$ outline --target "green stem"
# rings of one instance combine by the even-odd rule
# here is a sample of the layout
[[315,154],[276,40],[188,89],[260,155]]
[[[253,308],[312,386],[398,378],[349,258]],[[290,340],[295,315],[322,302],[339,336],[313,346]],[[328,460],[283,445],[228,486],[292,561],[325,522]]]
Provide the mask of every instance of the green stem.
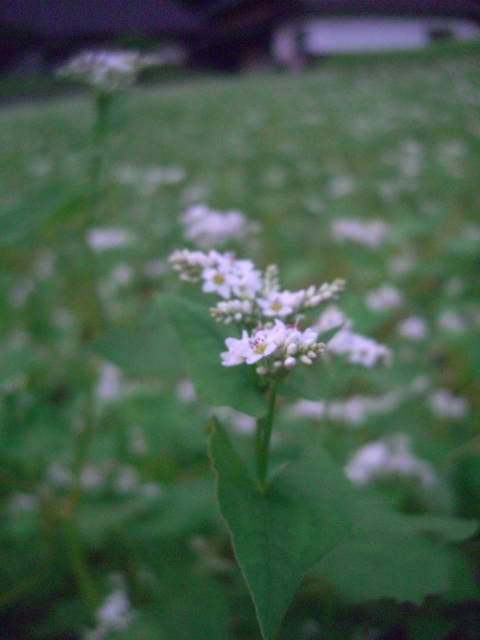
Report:
[[269,392],[267,415],[257,421],[257,427],[255,445],[256,445],[257,465],[258,477],[262,490],[266,491],[266,479],[268,466],[269,450],[270,441],[273,427],[276,397],[280,378],[276,377],[272,382]]
[[95,121],[93,135],[94,149],[91,167],[92,196],[94,203],[100,194],[104,168],[105,140],[108,127],[108,116],[111,105],[112,98],[109,94],[100,93],[95,96]]
[[99,603],[99,600],[94,581],[89,569],[82,544],[74,525],[71,521],[65,521],[65,534],[70,562],[78,590],[92,615]]

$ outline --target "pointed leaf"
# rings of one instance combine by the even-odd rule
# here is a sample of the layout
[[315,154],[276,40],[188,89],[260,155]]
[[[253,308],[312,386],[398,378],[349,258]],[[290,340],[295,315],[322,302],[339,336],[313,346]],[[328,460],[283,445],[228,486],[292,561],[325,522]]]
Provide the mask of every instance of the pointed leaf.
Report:
[[337,545],[353,526],[353,515],[356,510],[356,498],[354,490],[340,469],[322,449],[313,449],[302,460],[286,466],[271,479],[265,492],[260,490],[241,459],[233,448],[223,428],[215,420],[210,441],[210,449],[217,480],[217,488],[220,511],[230,528],[236,555],[252,595],[263,635],[266,640],[272,640],[284,614],[305,572],[316,562]]
[[390,529],[380,529],[368,531],[359,528],[321,561],[316,570],[321,577],[329,581],[341,597],[354,602],[393,596],[399,602],[408,601],[421,604],[427,595],[447,592],[450,585],[450,553],[444,545],[437,544],[416,534]]
[[222,366],[220,353],[226,350],[225,339],[228,335],[223,327],[215,322],[210,316],[206,307],[173,295],[158,297],[160,307],[167,315],[178,334],[182,345],[187,370],[198,394],[211,404],[218,406],[228,406],[254,417],[258,417],[266,414],[266,406],[263,394],[257,387],[250,367],[243,365],[228,367]]

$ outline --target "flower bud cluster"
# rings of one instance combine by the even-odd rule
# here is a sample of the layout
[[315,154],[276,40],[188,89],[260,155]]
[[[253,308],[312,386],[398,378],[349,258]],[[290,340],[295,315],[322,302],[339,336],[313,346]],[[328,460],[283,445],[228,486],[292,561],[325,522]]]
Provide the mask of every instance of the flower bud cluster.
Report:
[[213,262],[211,256],[199,251],[190,251],[187,249],[173,251],[175,252],[169,257],[169,262],[174,270],[178,272],[181,280],[197,283],[201,280],[202,271],[206,268],[211,266]]
[[228,351],[221,353],[223,366],[235,366],[243,363],[250,364],[257,364],[256,371],[260,375],[284,373],[292,369],[300,362],[307,365],[311,364],[323,350],[324,344],[317,342],[318,334],[313,330],[309,328],[302,332],[296,325],[287,325],[276,318],[274,324],[270,323],[257,328],[250,334],[245,330],[243,330],[241,339],[229,338],[225,340]]
[[294,292],[280,289],[277,266],[269,265],[263,275],[250,260],[237,260],[233,254],[221,254],[213,250],[206,254],[199,251],[176,250],[170,258],[170,262],[175,270],[179,272],[181,279],[196,282],[203,282],[202,291],[215,293],[225,299],[211,309],[211,315],[219,322],[229,323],[233,322],[245,325],[262,325],[277,318],[289,323],[295,324],[303,311],[317,306],[327,300],[334,299],[344,289],[345,281],[338,279],[331,284],[325,283],[319,287],[314,286]]

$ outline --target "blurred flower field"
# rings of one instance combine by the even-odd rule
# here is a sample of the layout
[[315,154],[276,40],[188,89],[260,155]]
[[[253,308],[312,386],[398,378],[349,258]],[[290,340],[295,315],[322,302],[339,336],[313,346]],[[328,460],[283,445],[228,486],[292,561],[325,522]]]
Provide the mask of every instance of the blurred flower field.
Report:
[[[256,418],[238,410],[244,400],[234,397],[230,406],[212,406],[216,391],[201,392],[213,383],[201,362],[194,370],[179,335],[183,328],[161,304],[170,296],[181,296],[191,305],[212,306],[219,285],[212,273],[205,291],[179,279],[169,258],[177,249],[231,251],[262,269],[278,264],[282,286],[291,292],[345,279],[345,292],[310,317],[320,333],[342,326],[304,378],[284,383],[271,442],[271,462],[279,468],[318,444],[362,501],[383,504],[396,528],[382,530],[382,515],[341,538],[306,574],[281,624],[278,639],[474,639],[480,636],[478,520],[480,516],[480,189],[480,49],[471,45],[440,48],[433,53],[334,58],[297,77],[272,73],[129,91],[113,97],[100,130],[93,100],[88,96],[4,107],[0,112],[0,542],[0,636],[6,639],[252,640],[261,638],[254,608],[217,503],[206,432],[213,415],[225,428],[240,459],[248,460]],[[266,317],[272,304],[291,304],[290,297],[261,302]]]

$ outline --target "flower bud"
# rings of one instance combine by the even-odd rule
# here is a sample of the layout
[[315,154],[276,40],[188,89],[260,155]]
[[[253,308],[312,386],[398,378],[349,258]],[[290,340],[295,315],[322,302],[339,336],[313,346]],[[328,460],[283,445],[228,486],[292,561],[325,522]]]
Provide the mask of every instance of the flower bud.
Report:
[[286,352],[289,356],[294,356],[297,352],[297,345],[293,343],[288,345]]
[[289,370],[296,366],[297,362],[297,360],[293,357],[289,357],[285,360],[284,365],[285,369]]

